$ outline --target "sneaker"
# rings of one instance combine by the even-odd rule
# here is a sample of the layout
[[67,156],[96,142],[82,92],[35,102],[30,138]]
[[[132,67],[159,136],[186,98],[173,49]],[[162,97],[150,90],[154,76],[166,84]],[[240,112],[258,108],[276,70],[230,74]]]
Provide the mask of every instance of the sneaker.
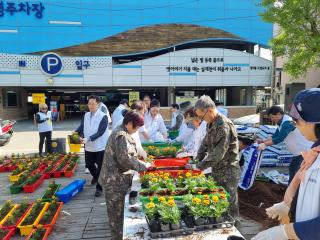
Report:
[[102,195],[102,191],[98,190],[96,190],[95,195],[95,197],[100,197]]
[[89,174],[90,172],[88,168],[85,168],[85,174]]
[[97,181],[97,179],[93,178],[92,177],[91,184],[92,185],[96,185]]

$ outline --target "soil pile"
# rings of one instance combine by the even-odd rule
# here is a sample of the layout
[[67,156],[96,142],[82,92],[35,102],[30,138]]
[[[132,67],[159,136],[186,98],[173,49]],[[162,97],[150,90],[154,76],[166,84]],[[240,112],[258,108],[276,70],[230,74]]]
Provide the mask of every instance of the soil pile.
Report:
[[256,221],[263,225],[266,228],[280,224],[277,221],[268,218],[264,210],[274,204],[282,201],[286,188],[285,186],[278,185],[271,183],[256,181],[250,189],[246,191],[238,189],[239,197],[239,202],[240,214],[243,216]]

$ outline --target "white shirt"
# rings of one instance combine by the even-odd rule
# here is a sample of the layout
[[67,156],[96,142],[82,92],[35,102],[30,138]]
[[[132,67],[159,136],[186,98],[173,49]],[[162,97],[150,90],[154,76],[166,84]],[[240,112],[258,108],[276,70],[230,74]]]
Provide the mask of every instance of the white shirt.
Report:
[[38,131],[41,132],[46,132],[53,131],[52,121],[51,118],[52,118],[51,111],[47,111],[47,113],[40,112],[36,113],[40,116],[40,121],[44,120],[44,119],[48,118],[49,119],[41,123],[38,123]]
[[131,135],[134,140],[135,140],[136,144],[137,151],[138,155],[143,157],[145,159],[147,158],[147,154],[144,150],[142,146],[139,134],[139,131],[135,132],[135,133]]
[[99,110],[100,110],[107,115],[108,119],[108,123],[111,123],[112,120],[110,116],[110,113],[106,105],[102,102],[100,102],[99,106]]
[[311,167],[307,171],[303,182],[300,183],[298,198],[296,212],[296,222],[306,221],[320,216],[320,153],[317,158]]
[[189,128],[188,127],[185,121],[184,121],[181,126],[179,130],[179,134],[177,138],[175,140],[178,142],[182,142],[184,146],[188,146],[189,144],[193,142],[193,129]]
[[[150,140],[154,142],[163,142],[164,140],[163,134],[167,132],[166,125],[165,127],[164,121],[161,115],[159,114],[156,115],[153,119],[150,112],[146,112],[144,120],[145,126],[146,131],[149,136]],[[141,134],[140,136],[142,141],[146,141],[146,140]]]
[[123,120],[124,116],[123,118],[122,111],[127,108],[124,105],[120,104],[114,111],[112,115],[112,130],[113,130],[117,127],[122,124]]

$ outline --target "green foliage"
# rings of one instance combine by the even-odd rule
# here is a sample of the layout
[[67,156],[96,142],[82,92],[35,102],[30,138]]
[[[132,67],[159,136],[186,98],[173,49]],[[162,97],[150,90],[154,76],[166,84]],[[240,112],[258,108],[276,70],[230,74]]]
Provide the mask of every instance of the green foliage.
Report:
[[277,0],[263,0],[261,5],[267,8],[265,12],[261,14],[265,21],[276,24],[280,27],[280,33],[270,41],[274,56],[283,56],[289,59],[284,66],[284,70],[295,78],[296,78],[306,73],[309,68],[320,68],[320,0],[287,0],[283,1]]

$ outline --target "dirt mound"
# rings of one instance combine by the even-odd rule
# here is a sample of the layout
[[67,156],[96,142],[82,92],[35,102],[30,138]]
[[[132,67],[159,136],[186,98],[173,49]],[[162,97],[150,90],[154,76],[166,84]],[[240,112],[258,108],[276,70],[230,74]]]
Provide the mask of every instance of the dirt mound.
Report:
[[239,196],[239,202],[240,214],[248,218],[256,221],[262,224],[266,228],[273,226],[278,225],[278,222],[268,218],[264,210],[274,204],[282,201],[286,188],[285,186],[282,186],[271,183],[263,182],[256,181],[250,189],[246,191],[240,189],[238,190]]

